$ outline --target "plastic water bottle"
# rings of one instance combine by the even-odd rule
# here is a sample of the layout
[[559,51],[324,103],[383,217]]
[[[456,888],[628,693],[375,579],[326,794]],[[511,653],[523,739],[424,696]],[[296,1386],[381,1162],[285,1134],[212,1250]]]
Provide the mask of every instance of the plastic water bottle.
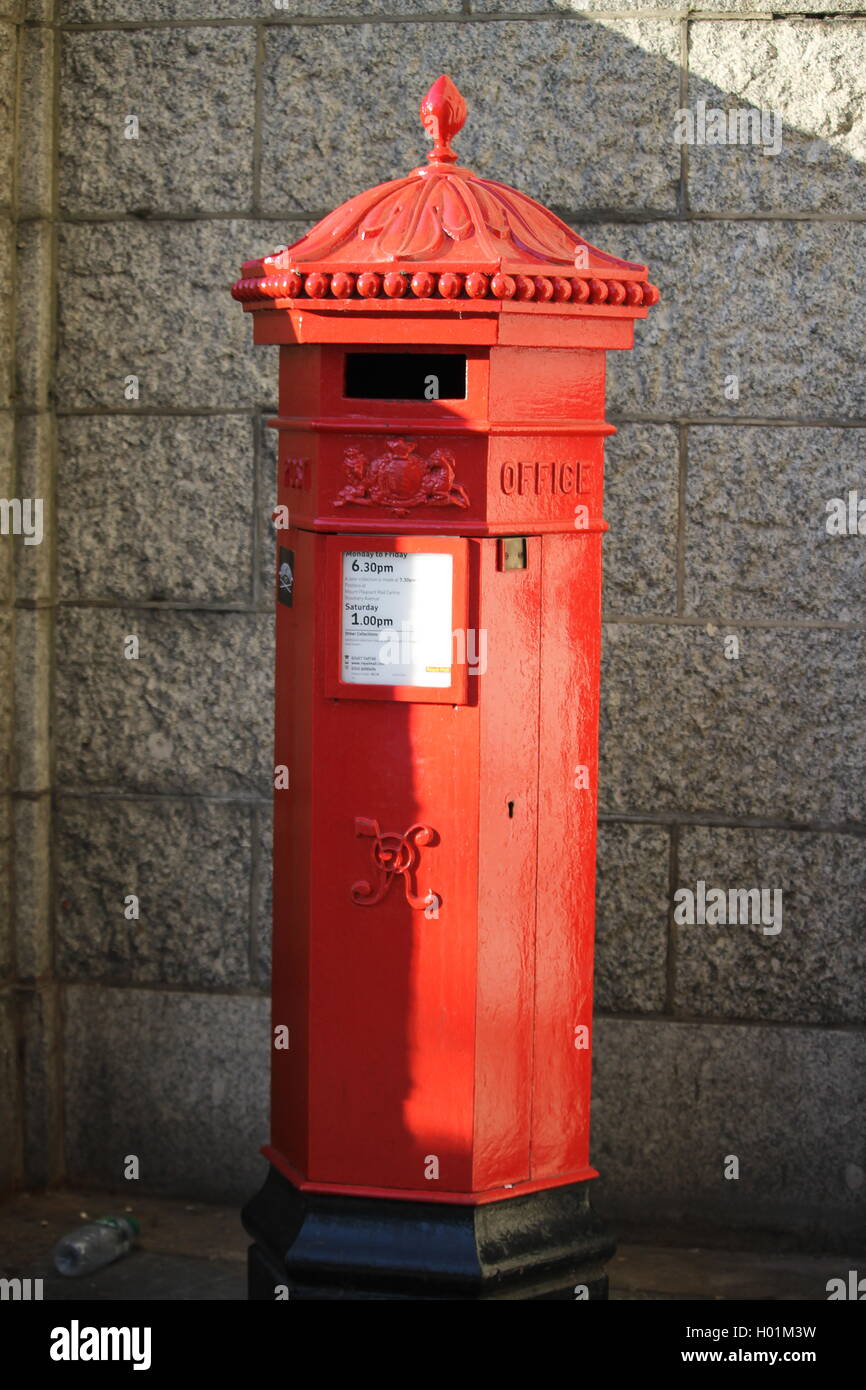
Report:
[[126,1254],[132,1247],[140,1232],[139,1222],[133,1217],[104,1217],[89,1222],[60,1239],[54,1249],[53,1256],[55,1267],[60,1274],[76,1277],[90,1274]]

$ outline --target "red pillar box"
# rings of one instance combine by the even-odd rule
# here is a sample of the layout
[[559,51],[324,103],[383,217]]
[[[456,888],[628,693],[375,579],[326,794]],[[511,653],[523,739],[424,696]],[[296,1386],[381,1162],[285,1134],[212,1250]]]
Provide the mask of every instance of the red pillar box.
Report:
[[631,348],[634,324],[659,297],[644,267],[604,255],[526,195],[457,166],[450,143],[466,117],[458,89],[442,76],[421,103],[422,122],[435,141],[426,166],[349,200],[290,248],[247,264],[232,293],[252,315],[256,343],[280,345],[277,639],[275,791],[272,1109],[269,1180],[244,1213],[252,1237],[250,1296],[271,1299],[281,1284],[296,1298],[603,1298],[609,1244],[588,1216],[589,1127],[603,471],[605,350]]

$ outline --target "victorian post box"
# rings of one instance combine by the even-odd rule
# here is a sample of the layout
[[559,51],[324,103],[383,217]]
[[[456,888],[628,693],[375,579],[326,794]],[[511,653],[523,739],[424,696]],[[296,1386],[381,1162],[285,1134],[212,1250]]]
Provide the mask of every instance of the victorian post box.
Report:
[[250,1293],[253,1298],[562,1299],[605,1297],[609,1242],[589,1214],[589,1128],[602,516],[605,350],[631,348],[634,324],[659,297],[644,267],[601,253],[527,195],[458,166],[451,144],[467,113],[458,88],[441,76],[421,103],[422,122],[434,142],[425,166],[348,200],[292,246],[245,264],[232,293],[252,315],[256,343],[280,345],[279,430],[271,1141],[267,1182],[243,1213],[251,1236]]

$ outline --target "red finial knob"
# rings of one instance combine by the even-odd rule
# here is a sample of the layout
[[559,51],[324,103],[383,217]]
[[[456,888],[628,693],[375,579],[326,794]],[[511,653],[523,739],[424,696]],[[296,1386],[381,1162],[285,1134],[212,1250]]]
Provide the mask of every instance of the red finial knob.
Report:
[[434,141],[434,147],[427,156],[431,162],[456,162],[457,156],[450,148],[450,142],[462,128],[467,114],[466,104],[458,89],[448,76],[442,75],[435,82],[421,101],[420,114],[422,125]]

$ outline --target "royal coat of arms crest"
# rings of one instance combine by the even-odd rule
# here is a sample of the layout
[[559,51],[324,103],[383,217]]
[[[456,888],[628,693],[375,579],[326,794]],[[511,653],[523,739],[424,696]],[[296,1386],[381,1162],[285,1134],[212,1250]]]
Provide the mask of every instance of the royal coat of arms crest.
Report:
[[336,508],[347,505],[376,506],[384,508],[399,516],[406,515],[410,509],[422,506],[469,508],[469,498],[464,488],[455,482],[456,462],[452,453],[445,449],[436,449],[425,459],[417,455],[415,443],[402,439],[394,439],[387,442],[386,451],[371,461],[357,446],[345,449],[343,464],[345,481],[333,504]]

